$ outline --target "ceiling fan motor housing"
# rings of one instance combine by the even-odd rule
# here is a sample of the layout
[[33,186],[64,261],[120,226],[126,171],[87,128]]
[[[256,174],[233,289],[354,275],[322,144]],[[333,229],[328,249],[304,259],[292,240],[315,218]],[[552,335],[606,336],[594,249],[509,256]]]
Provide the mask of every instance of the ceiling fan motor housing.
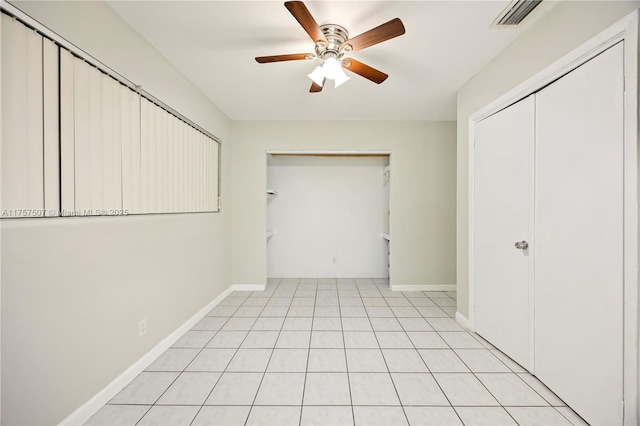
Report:
[[334,24],[326,24],[326,25],[319,26],[327,41],[327,45],[322,41],[316,43],[315,49],[317,57],[324,59],[331,57],[338,59],[349,50],[345,47],[341,53],[340,46],[349,39],[348,31],[344,27]]

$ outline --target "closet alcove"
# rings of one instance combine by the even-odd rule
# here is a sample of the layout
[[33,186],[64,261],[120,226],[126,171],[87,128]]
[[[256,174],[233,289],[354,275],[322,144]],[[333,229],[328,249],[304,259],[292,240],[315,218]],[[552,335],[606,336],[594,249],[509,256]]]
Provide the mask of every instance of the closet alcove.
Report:
[[293,278],[297,277],[320,278],[389,278],[390,212],[390,155],[386,153],[293,153],[279,152],[267,154],[267,234],[267,277],[272,278]]

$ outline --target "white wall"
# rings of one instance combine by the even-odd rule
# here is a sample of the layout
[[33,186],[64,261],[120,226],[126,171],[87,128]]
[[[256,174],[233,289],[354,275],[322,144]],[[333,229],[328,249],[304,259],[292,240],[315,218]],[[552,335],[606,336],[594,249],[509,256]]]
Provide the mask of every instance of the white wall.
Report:
[[266,224],[266,170],[265,151],[270,150],[390,150],[392,178],[390,183],[391,203],[391,285],[420,285],[455,284],[455,122],[422,122],[338,121],[332,122],[314,121],[232,122],[231,137],[233,141],[233,203],[232,240],[233,284],[262,284],[266,282],[267,256],[264,235]]
[[[222,153],[222,213],[91,218],[23,219],[2,221],[2,251],[1,255],[2,305],[2,424],[56,424],[100,390],[230,285],[231,280],[230,229],[231,216],[229,122],[228,118],[103,2],[28,2],[15,4],[51,29],[88,52],[223,140]],[[148,333],[140,339],[137,335],[138,320],[148,319]]]
[[380,236],[384,230],[386,211],[383,181],[383,170],[389,161],[389,157],[327,157],[275,156],[269,163],[267,169],[267,181],[269,189],[276,189],[279,194],[276,198],[269,200],[267,210],[267,228],[276,231],[275,235],[267,240],[267,271],[269,277],[373,277],[386,278],[388,273],[388,260],[386,243]]
[[458,91],[457,120],[457,248],[458,312],[468,317],[468,189],[468,131],[469,117],[477,111],[560,58],[640,6],[639,1],[563,1],[554,8],[495,58]]

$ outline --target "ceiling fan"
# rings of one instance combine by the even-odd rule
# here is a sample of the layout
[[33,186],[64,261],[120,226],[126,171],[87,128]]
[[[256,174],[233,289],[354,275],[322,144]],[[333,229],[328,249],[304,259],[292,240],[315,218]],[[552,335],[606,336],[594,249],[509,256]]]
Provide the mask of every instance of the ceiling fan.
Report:
[[350,78],[342,71],[345,69],[361,76],[375,83],[379,84],[386,80],[388,75],[376,69],[354,59],[346,56],[347,55],[401,35],[405,33],[405,29],[400,19],[396,18],[357,36],[350,39],[347,31],[344,27],[334,24],[318,25],[309,11],[302,1],[286,1],[284,5],[308,34],[315,43],[315,53],[303,53],[256,57],[255,60],[259,63],[266,63],[297,60],[321,59],[324,65],[316,67],[312,73],[308,75],[313,81],[309,92],[316,93],[322,90],[327,79],[333,80],[336,88]]

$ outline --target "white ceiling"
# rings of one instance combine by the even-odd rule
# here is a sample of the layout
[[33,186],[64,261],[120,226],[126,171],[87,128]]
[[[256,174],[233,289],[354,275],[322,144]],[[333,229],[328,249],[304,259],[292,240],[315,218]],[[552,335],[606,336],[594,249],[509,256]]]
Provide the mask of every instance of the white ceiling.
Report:
[[[280,1],[110,1],[110,6],[233,120],[456,120],[456,91],[498,53],[514,40],[524,29],[493,29],[489,26],[510,1],[506,0],[438,1],[310,1],[304,2],[319,24],[335,23],[346,27],[352,37],[396,17],[403,21],[407,34],[352,54],[354,58],[388,74],[389,78],[379,86],[350,72],[351,80],[336,89],[329,83],[321,93],[308,93],[311,82],[307,76],[318,63],[314,61],[297,61],[263,64],[255,63],[254,56],[313,52],[313,42]],[[525,26],[545,12],[540,10],[530,16]]]

